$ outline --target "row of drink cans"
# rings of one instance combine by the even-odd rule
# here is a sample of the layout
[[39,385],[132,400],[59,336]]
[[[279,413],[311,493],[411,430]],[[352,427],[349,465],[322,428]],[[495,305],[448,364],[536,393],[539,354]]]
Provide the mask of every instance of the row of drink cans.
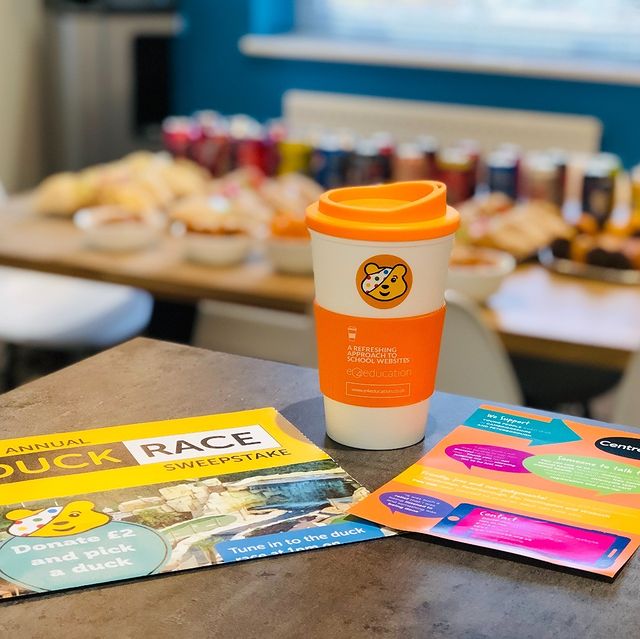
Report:
[[[350,185],[364,185],[390,181],[432,179],[442,180],[447,186],[449,203],[458,204],[481,192],[501,192],[512,198],[542,199],[562,207],[566,192],[568,158],[566,153],[558,149],[526,154],[516,145],[504,144],[485,155],[475,140],[461,140],[454,144],[442,146],[434,136],[424,135],[411,142],[395,143],[391,135],[383,132],[359,138],[349,131],[331,132],[306,132],[303,136],[287,130],[280,121],[271,121],[264,125],[245,115],[225,117],[209,110],[190,117],[170,117],[163,123],[163,136],[165,147],[176,156],[189,157],[208,169],[213,176],[220,176],[236,168],[248,166],[258,167],[267,176],[296,172],[308,175],[326,189]],[[621,166],[616,156],[600,154],[597,160],[588,165],[584,175],[583,210],[601,219],[610,215],[613,204],[614,179]]]

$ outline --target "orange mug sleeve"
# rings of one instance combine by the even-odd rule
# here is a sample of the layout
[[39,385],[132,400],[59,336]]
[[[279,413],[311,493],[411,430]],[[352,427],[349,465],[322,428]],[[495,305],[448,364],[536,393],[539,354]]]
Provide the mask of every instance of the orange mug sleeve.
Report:
[[425,400],[433,394],[446,306],[428,314],[405,318],[375,318],[355,317],[332,312],[316,304],[314,305],[318,348],[318,360],[321,392],[327,397],[346,404],[370,407],[392,407],[408,405]]

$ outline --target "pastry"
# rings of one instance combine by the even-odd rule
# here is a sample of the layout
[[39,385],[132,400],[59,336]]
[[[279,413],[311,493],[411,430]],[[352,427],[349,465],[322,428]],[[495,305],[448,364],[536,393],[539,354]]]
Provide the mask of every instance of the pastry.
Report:
[[229,235],[248,234],[247,224],[245,220],[233,210],[229,200],[220,196],[200,196],[196,195],[182,199],[170,209],[170,218],[183,224],[187,232],[199,233],[213,235]]
[[163,180],[172,192],[175,198],[204,193],[208,183],[211,178],[207,171],[192,161],[182,158],[178,158],[171,163],[157,168],[159,177]]
[[37,212],[45,214],[71,217],[79,209],[91,204],[94,195],[90,185],[86,184],[75,173],[59,173],[46,178],[39,186],[36,191],[34,205]]
[[310,236],[306,224],[304,217],[298,215],[294,215],[284,212],[280,212],[274,216],[270,228],[272,237],[287,238],[291,238],[309,240]]

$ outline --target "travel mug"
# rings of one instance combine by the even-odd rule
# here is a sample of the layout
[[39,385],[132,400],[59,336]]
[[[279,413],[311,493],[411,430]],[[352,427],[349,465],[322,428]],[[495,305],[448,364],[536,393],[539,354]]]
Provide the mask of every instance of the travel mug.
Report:
[[446,185],[435,181],[411,181],[383,185],[341,188],[328,191],[307,209],[307,224],[311,234],[316,297],[314,306],[316,325],[320,387],[323,392],[327,434],[339,443],[362,449],[393,449],[415,444],[424,437],[430,397],[433,393],[445,310],[444,293],[453,235],[459,225],[459,213],[446,203]]

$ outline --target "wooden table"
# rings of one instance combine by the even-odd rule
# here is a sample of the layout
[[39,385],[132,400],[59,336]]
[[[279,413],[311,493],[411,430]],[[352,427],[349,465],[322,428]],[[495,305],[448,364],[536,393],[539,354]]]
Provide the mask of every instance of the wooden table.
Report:
[[28,195],[11,199],[0,211],[0,265],[10,266],[129,285],[145,289],[160,298],[187,301],[213,299],[306,313],[313,298],[314,291],[312,278],[281,275],[274,272],[267,262],[258,260],[233,268],[214,268],[190,263],[182,259],[179,239],[167,236],[158,245],[143,252],[123,254],[101,252],[84,247],[82,233],[67,219],[41,217],[32,212]]
[[521,266],[504,281],[499,291],[489,301],[484,316],[500,335],[510,353],[590,366],[622,370],[632,354],[640,348],[640,287],[608,284],[555,274],[538,265],[530,264]]
[[[189,637],[259,639],[315,638],[552,639],[561,636],[584,639],[636,639],[638,635],[638,598],[640,590],[640,558],[635,556],[613,584],[438,544],[422,538],[405,536],[183,573],[0,604],[1,637],[85,639],[124,639]],[[375,452],[347,449],[326,438],[315,371],[141,339],[137,339],[0,397],[0,420],[5,438],[244,409],[274,405],[316,443],[324,448],[367,487],[374,489],[412,463],[475,409],[478,400],[443,394],[434,395],[426,442],[402,450]]]
[[[121,255],[102,253],[84,248],[81,233],[67,220],[43,218],[32,214],[28,195],[12,199],[0,212],[0,265],[11,266],[125,284],[146,289],[159,298],[194,301],[202,299],[213,299],[304,313],[308,312],[313,298],[313,282],[310,278],[275,274],[266,262],[258,260],[233,268],[214,268],[192,264],[182,260],[178,240],[167,237],[155,248],[139,253]],[[640,287],[618,286],[554,275],[534,264],[520,268],[505,281],[500,291],[492,297],[485,315],[490,324],[495,328],[512,354],[529,355],[560,361],[616,369],[624,368],[631,353],[640,348]]]

